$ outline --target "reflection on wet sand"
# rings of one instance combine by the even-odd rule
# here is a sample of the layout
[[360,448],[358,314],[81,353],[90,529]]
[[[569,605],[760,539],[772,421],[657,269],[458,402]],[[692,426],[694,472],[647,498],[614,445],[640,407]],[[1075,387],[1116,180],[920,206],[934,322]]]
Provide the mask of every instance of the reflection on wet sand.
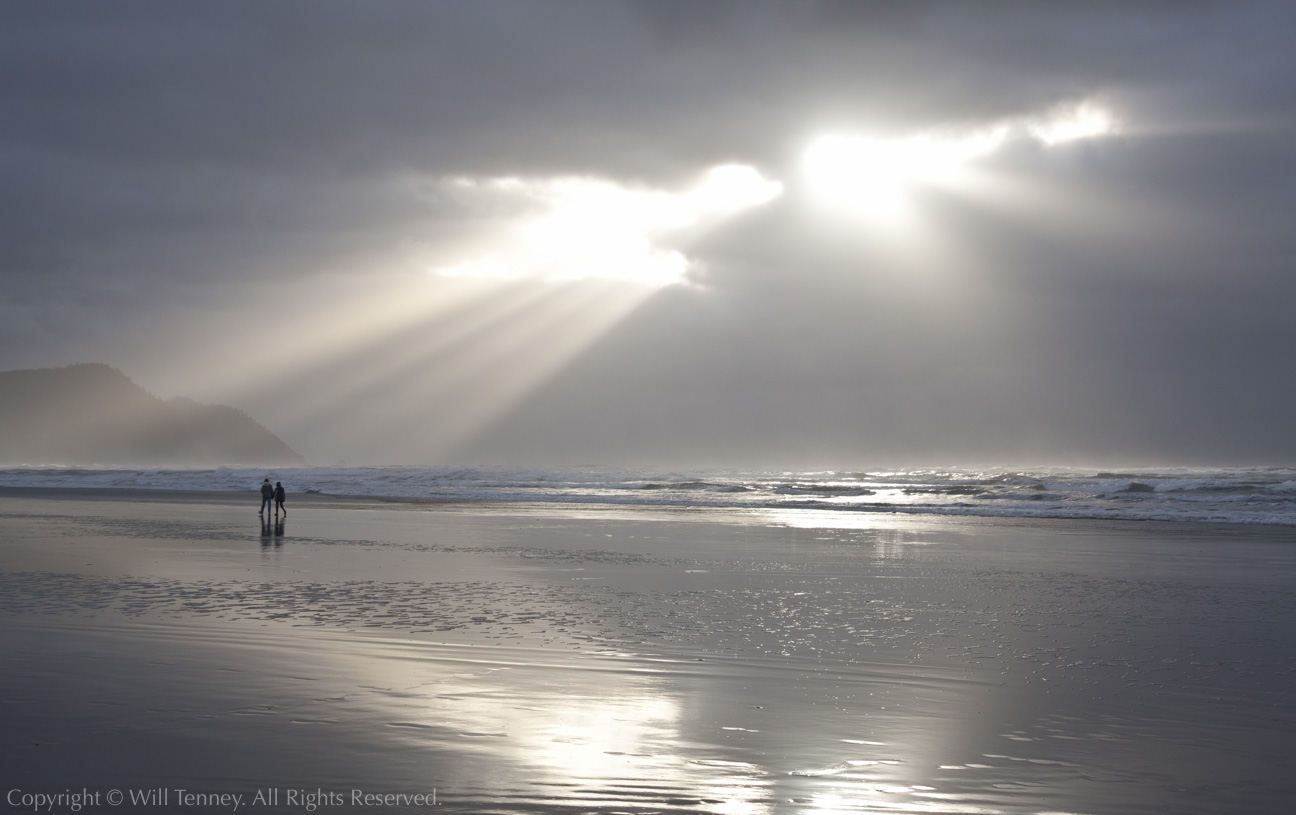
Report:
[[[685,757],[682,709],[675,671],[666,663],[651,664],[623,655],[593,655],[563,658],[528,649],[449,648],[418,643],[388,643],[376,650],[367,641],[346,670],[375,692],[376,715],[410,748],[435,756],[447,751],[476,756],[490,770],[475,779],[461,774],[453,788],[446,788],[445,800],[478,806],[488,799],[525,812],[586,807],[593,811],[667,803],[695,808],[707,803],[725,806],[718,811],[762,811],[752,802],[761,796],[762,783],[727,771],[712,779],[715,768]],[[689,796],[712,787],[708,802]]]
[[[500,802],[502,811],[683,811],[717,813],[772,813],[793,802],[804,812],[880,809],[919,812],[996,812],[984,789],[943,792],[934,786],[938,762],[958,753],[966,705],[983,704],[984,685],[922,676],[905,667],[844,674],[804,664],[791,675],[785,666],[719,659],[647,659],[626,654],[573,655],[565,660],[527,649],[452,649],[413,642],[389,642],[377,650],[371,641],[358,641],[344,673],[358,677],[378,708],[364,715],[383,720],[411,750],[474,755],[492,765],[487,782],[460,776],[454,789],[445,789],[444,800],[480,806],[484,798]],[[846,737],[865,733],[873,739]]]
[[[25,786],[187,786],[237,792],[266,786],[436,792],[447,811],[510,813],[608,812],[797,813],[1282,812],[1294,793],[1283,763],[1295,747],[1296,711],[1286,693],[1296,651],[1296,597],[1289,589],[1296,548],[1270,534],[1239,532],[1214,550],[1167,527],[914,522],[894,517],[838,527],[826,512],[728,524],[653,516],[535,516],[526,513],[319,508],[295,517],[291,546],[273,524],[249,530],[244,507],[12,501],[0,504],[8,535],[0,556],[0,669],[5,677],[0,760]],[[1191,568],[1169,557],[1191,551]]]
[[[86,784],[117,784],[113,773],[130,773],[134,783],[185,776],[198,766],[207,784],[233,791],[275,785],[345,789],[349,786],[437,789],[440,801],[473,812],[660,811],[723,813],[774,813],[791,800],[809,812],[907,801],[908,811],[925,811],[914,776],[933,759],[912,745],[940,743],[957,722],[925,711],[878,723],[850,714],[858,698],[886,689],[890,700],[941,695],[940,682],[905,680],[902,672],[843,682],[811,669],[796,678],[746,663],[634,657],[626,654],[554,655],[531,649],[455,646],[318,631],[302,632],[206,623],[183,630],[157,624],[37,625],[10,630],[7,651],[30,658],[6,663],[12,684],[77,720],[65,700],[82,698],[96,720],[92,731],[110,737],[90,740],[33,710],[12,719],[21,738],[38,732],[48,748],[42,755],[25,754],[13,769],[27,777],[53,779],[110,743],[126,753],[148,750],[152,740],[182,737],[186,750],[151,766],[109,764]],[[894,736],[880,741],[840,738],[862,730]],[[56,641],[82,646],[71,652],[41,650]]]

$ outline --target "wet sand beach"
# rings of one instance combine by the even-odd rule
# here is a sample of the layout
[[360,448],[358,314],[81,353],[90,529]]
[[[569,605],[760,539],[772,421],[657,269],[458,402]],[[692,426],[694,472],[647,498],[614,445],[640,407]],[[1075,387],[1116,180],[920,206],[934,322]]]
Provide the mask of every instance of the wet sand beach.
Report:
[[480,813],[816,813],[870,811],[929,813],[1276,813],[1289,811],[1296,789],[1287,768],[1296,742],[1296,531],[1284,527],[1136,522],[954,518],[793,510],[732,511],[523,504],[439,503],[294,495],[282,524],[257,518],[258,496],[249,494],[0,488],[0,772],[12,811],[341,812],[434,811]]

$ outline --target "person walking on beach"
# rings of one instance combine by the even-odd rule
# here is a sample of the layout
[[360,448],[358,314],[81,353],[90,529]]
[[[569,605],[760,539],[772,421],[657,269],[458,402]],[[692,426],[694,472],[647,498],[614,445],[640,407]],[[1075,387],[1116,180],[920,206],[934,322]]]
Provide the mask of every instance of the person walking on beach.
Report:
[[276,517],[281,510],[286,517],[286,510],[284,504],[286,493],[284,488],[280,482],[276,482],[274,490],[275,510]]
[[270,483],[267,477],[261,486],[261,493],[262,499],[261,508],[258,513],[264,515],[266,510],[270,507],[275,492],[274,488]]

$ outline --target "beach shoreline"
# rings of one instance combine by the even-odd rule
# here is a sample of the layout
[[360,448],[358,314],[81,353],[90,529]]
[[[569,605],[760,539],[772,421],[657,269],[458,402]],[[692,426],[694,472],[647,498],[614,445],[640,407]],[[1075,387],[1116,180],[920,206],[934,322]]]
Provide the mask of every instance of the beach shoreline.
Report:
[[[932,812],[1281,812],[1295,792],[1281,767],[1296,742],[1296,705],[1289,692],[1296,665],[1296,614],[1291,593],[1296,535],[1283,529],[1223,525],[968,518],[795,510],[726,512],[581,504],[427,503],[315,495],[292,496],[281,523],[256,518],[256,494],[0,488],[0,571],[7,734],[0,746],[14,790],[181,788],[233,795],[271,789],[408,792],[435,787],[442,812],[814,812],[830,806]],[[280,799],[265,811],[304,811]]]

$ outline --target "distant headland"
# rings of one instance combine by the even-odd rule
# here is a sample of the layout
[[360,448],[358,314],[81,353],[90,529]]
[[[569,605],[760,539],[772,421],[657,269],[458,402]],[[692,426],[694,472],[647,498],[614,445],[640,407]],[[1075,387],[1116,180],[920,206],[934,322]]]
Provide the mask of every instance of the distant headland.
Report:
[[54,368],[0,372],[0,465],[30,464],[157,466],[301,465],[306,461],[272,432],[235,407],[201,404],[185,398],[162,400],[140,387],[121,371],[104,364],[93,363]]

